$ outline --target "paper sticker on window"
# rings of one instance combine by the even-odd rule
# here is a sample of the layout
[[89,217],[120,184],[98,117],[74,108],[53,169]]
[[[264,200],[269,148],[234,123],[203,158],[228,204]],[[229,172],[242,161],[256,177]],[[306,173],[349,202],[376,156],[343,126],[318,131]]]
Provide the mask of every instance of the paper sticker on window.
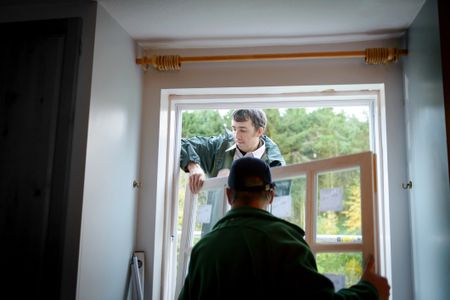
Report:
[[322,275],[324,275],[332,281],[334,285],[336,291],[337,291],[345,287],[345,275],[337,274],[326,273]]
[[206,224],[210,223],[211,217],[212,205],[210,204],[206,204],[204,205],[200,205],[197,210],[197,222],[199,223]]
[[328,188],[320,189],[320,193],[319,210],[320,212],[333,211],[342,211],[343,207],[343,190],[340,186],[339,188]]
[[291,217],[292,213],[292,200],[290,195],[285,195],[287,196],[283,196],[275,197],[272,203],[272,214],[280,218],[284,218]]

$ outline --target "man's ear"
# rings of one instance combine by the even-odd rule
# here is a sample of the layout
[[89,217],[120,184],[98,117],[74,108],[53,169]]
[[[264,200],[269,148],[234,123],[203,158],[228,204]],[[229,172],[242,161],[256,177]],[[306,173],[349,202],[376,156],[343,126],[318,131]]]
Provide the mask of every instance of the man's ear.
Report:
[[264,128],[263,127],[259,127],[256,132],[256,133],[258,137],[262,136],[264,132]]
[[232,195],[233,197],[233,193],[231,189],[230,188],[226,188],[227,200],[230,206],[231,206],[233,202]]
[[268,200],[268,204],[272,204],[274,198],[275,192],[275,190],[274,189],[270,189],[267,193]]

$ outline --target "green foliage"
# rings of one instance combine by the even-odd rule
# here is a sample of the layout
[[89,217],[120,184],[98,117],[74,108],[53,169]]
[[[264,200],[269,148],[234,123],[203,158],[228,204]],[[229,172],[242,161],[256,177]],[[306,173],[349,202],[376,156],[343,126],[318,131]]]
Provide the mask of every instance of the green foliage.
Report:
[[338,217],[337,213],[329,211],[321,213],[318,219],[318,228],[317,232],[320,234],[324,234],[335,235],[340,233],[340,231],[338,227]]
[[345,274],[345,286],[348,287],[352,285],[357,283],[361,277],[362,273],[362,255],[357,253],[321,253],[316,256],[316,260],[318,267],[319,273],[340,274]]
[[183,123],[182,130],[182,137],[187,138],[195,136],[212,136],[224,133],[224,128],[230,126],[230,122],[228,122],[227,118],[222,117],[217,110],[203,110],[201,111],[184,112],[182,116]]
[[342,211],[332,212],[319,212],[318,217],[318,224],[317,233],[322,234],[361,235],[361,210],[360,183],[360,174],[359,169],[350,169],[337,172],[329,172],[319,175],[318,182],[319,190],[326,188],[336,188],[338,187],[343,189],[343,207]]
[[276,130],[273,130],[271,137],[278,143],[286,161],[290,164],[325,158],[333,157],[341,155],[360,152],[369,150],[369,141],[368,126],[367,122],[362,122],[353,117],[348,117],[342,113],[335,113],[332,108],[321,108],[308,113],[305,108],[287,109],[285,113],[276,124],[272,124],[277,126]]
[[361,199],[359,186],[354,185],[350,187],[350,193],[348,198],[347,209],[343,213],[346,218],[344,225],[348,229],[349,233],[357,234],[361,234],[361,210],[360,199]]

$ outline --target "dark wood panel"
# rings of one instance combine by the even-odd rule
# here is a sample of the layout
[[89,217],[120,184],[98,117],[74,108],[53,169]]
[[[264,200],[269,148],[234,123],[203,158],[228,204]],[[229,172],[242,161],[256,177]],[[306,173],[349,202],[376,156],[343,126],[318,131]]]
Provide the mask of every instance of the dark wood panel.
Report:
[[[449,20],[450,12],[449,5],[448,1],[438,0],[439,20],[440,39],[441,49],[442,73],[443,80],[444,96],[445,115],[446,125],[447,143],[448,165],[449,176],[450,174],[450,24]],[[450,175],[449,178],[450,181]]]
[[0,24],[0,33],[2,37],[2,46],[0,50],[0,215],[1,258],[7,258],[1,262],[1,268],[8,276],[3,283],[5,290],[11,290],[17,299],[29,299],[34,298],[59,299],[60,276],[63,253],[62,245],[65,225],[66,189],[72,131],[72,122],[78,58],[79,35],[82,22],[78,19],[42,21]]

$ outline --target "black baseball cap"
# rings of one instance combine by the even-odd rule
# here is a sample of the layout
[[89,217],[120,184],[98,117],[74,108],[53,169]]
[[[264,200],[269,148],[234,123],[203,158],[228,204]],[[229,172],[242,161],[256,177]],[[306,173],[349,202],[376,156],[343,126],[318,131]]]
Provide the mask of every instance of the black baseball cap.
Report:
[[257,192],[262,191],[268,191],[276,185],[272,181],[270,168],[268,164],[264,161],[260,159],[252,157],[244,157],[234,161],[231,168],[228,178],[228,187],[237,191]]

